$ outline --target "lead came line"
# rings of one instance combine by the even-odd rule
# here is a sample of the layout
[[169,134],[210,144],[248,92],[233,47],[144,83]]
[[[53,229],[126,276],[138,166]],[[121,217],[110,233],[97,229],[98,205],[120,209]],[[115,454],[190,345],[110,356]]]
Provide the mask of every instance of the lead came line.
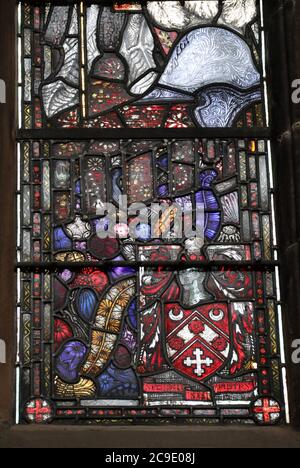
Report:
[[84,120],[87,116],[87,110],[86,106],[87,102],[86,88],[86,78],[85,74],[87,59],[86,49],[85,45],[86,31],[85,25],[86,15],[86,7],[84,6],[84,2],[80,2],[79,26],[80,30],[80,76],[81,98],[81,113]]

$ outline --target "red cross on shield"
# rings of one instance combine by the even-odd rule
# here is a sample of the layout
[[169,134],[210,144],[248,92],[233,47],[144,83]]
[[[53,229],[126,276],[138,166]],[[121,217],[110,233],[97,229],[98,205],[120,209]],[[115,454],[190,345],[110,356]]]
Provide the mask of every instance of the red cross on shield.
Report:
[[199,382],[204,381],[211,377],[224,367],[228,361],[232,347],[230,336],[230,321],[228,304],[220,303],[208,304],[188,310],[184,309],[178,303],[165,305],[165,325],[167,354],[170,362],[174,369],[183,375]]

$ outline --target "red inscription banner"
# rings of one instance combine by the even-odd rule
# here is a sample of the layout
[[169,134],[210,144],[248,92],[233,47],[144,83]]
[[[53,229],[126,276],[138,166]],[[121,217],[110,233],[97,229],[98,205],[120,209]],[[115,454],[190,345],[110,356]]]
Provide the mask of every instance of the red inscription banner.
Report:
[[202,392],[188,391],[187,389],[186,394],[186,400],[191,401],[211,401],[211,394],[208,392]]
[[215,393],[219,394],[222,393],[245,393],[252,392],[255,388],[256,387],[255,382],[251,381],[247,382],[234,382],[222,383],[214,385],[214,389]]
[[179,384],[144,384],[144,392],[151,393],[168,393],[166,392],[173,393],[183,393],[184,391],[184,386]]

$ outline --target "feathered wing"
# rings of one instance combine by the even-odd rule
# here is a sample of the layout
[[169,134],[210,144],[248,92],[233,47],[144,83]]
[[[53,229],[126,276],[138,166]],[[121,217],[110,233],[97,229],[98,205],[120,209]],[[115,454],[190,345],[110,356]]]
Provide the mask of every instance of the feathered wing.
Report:
[[[181,1],[152,1],[147,3],[147,9],[153,21],[160,27],[164,29],[186,30],[193,26],[200,25],[207,22],[211,22],[218,15],[219,9],[219,4],[218,0],[212,0],[208,1],[200,0],[186,0],[183,6]],[[246,26],[255,18],[257,13],[256,4],[256,0],[224,0],[222,8],[222,13],[218,21],[219,24],[224,24],[244,34]]]
[[66,398],[74,399],[79,398],[86,398],[90,397],[91,398],[95,397],[96,391],[96,386],[94,382],[89,379],[81,378],[78,383],[74,384],[68,384],[64,382],[58,377],[56,377],[54,383],[55,396],[61,398],[61,397]]
[[[126,60],[130,69],[129,78],[129,86],[136,82],[132,87],[131,91],[135,94],[143,94],[150,87],[157,77],[157,73],[152,70],[157,67],[153,58],[154,40],[150,29],[145,18],[140,15],[136,14],[130,16],[124,35],[120,52]],[[137,81],[141,76],[141,80]]]
[[244,33],[246,27],[255,17],[257,13],[256,0],[225,0],[223,7],[222,14],[218,23],[227,25],[235,29],[240,32]]
[[136,292],[135,283],[135,279],[128,279],[120,282],[115,285],[109,290],[101,301],[97,311],[94,325],[92,333],[92,340],[91,348],[85,363],[82,368],[82,373],[85,375],[95,376],[99,375],[101,371],[107,363],[111,356],[118,338],[118,334],[120,333],[124,314],[127,308],[134,297]]
[[157,25],[163,28],[172,29],[183,29],[187,28],[190,23],[190,18],[185,9],[182,5],[180,1],[171,1],[167,2],[161,1],[152,1],[147,3],[147,8],[150,15]]
[[61,45],[63,41],[64,35],[65,34],[68,22],[70,10],[70,6],[55,6],[52,11],[45,35],[45,40],[49,43],[56,46]]
[[219,8],[219,4],[218,0],[210,1],[211,2],[195,0],[191,1],[185,1],[184,6],[187,11],[196,15],[199,19],[206,20],[211,20],[218,14]]
[[79,91],[60,80],[44,86],[42,92],[45,111],[48,117],[52,117],[64,110],[65,110],[78,104],[79,102]]
[[[76,88],[79,84],[79,50],[78,39],[74,38],[68,38],[63,42],[66,27],[70,12],[69,7],[54,7],[50,21],[44,38],[53,45],[63,45],[64,61],[60,69],[56,75],[56,80],[49,84],[44,85],[42,88],[43,103],[45,112],[48,118],[51,118],[63,111],[78,104],[79,104],[79,92]],[[71,29],[76,26],[72,18]]]
[[78,40],[74,38],[68,38],[65,42],[63,47],[64,49],[64,62],[62,67],[57,76],[64,78],[70,85],[79,86],[79,59]]
[[97,35],[96,37],[97,30],[97,26],[100,9],[99,5],[91,5],[87,10],[87,24],[86,28],[87,40],[87,49],[88,69],[89,73],[96,57],[100,55],[97,45]]

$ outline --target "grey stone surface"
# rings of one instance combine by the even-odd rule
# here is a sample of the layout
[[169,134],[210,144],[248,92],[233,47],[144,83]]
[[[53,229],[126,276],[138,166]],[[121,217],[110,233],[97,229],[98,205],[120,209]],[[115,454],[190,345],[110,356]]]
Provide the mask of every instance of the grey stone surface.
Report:
[[167,448],[171,449],[190,448],[300,448],[300,432],[286,427],[242,427],[238,426],[232,427],[210,427],[206,426],[198,427],[177,426],[169,427],[153,427],[135,426],[113,427],[109,426],[101,427],[69,427],[48,426],[42,427],[21,426],[10,429],[6,428],[0,429],[0,448],[118,448]]

